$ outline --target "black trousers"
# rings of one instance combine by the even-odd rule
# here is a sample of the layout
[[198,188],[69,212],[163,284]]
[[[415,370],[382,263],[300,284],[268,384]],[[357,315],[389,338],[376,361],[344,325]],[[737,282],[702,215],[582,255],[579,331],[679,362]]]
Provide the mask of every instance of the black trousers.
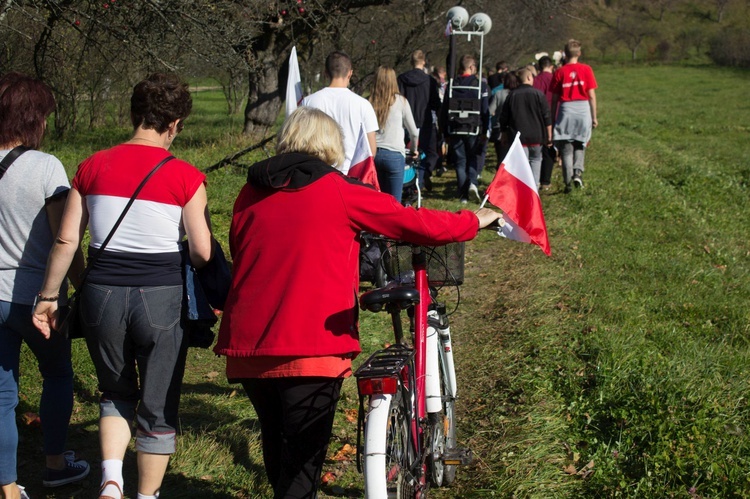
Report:
[[335,411],[343,378],[290,377],[285,378],[247,379],[240,380],[257,414],[260,423],[264,464],[268,478],[274,492],[274,499],[291,498],[317,498],[317,491],[332,429]]
[[424,127],[419,130],[419,148],[425,155],[420,165],[418,173],[420,188],[424,187],[425,183],[425,178],[430,179],[434,172],[440,158],[439,157],[437,146],[438,133],[434,125],[430,125]]
[[551,179],[554,165],[555,161],[555,151],[553,147],[548,147],[544,144],[542,147],[542,159],[540,181],[540,185],[547,186],[551,184]]

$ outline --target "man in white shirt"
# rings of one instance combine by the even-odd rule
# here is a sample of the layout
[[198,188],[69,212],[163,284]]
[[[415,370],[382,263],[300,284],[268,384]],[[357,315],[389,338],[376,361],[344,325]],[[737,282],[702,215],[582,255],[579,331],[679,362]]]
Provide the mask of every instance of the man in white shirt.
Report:
[[376,132],[379,128],[375,112],[371,104],[365,99],[356,94],[348,88],[353,71],[351,59],[345,52],[335,51],[327,56],[325,69],[326,75],[330,80],[329,86],[314,93],[304,99],[302,105],[312,107],[323,111],[335,120],[342,129],[346,160],[340,168],[344,175],[348,172],[355,149],[361,126],[363,125],[371,151],[374,157],[376,150]]

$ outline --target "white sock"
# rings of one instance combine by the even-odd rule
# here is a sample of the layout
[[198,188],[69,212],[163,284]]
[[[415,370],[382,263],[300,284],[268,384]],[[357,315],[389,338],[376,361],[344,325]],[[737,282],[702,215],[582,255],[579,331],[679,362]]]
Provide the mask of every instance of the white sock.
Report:
[[[121,491],[124,486],[124,481],[122,473],[123,461],[115,459],[108,459],[101,462],[102,476],[100,486],[103,486],[107,482],[112,481],[118,484]],[[102,495],[114,497],[118,497],[120,493],[115,487],[110,484],[102,490],[101,496]]]
[[137,499],[157,499],[159,495],[158,492],[154,495],[147,495],[139,493],[137,495]]

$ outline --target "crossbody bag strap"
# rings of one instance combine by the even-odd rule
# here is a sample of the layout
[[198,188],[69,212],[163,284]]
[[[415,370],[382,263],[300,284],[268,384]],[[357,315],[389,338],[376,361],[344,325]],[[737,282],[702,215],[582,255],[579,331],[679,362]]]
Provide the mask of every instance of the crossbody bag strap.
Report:
[[2,178],[9,167],[20,155],[27,151],[31,149],[31,148],[24,146],[17,146],[8,153],[3,159],[0,163],[0,178]]
[[91,269],[107,245],[110,241],[140,192],[153,175],[165,164],[174,158],[174,156],[170,155],[157,164],[141,182],[133,194],[124,208],[121,214],[113,226],[110,232],[98,249],[91,257],[81,277],[81,285],[79,285],[79,289],[85,281]]

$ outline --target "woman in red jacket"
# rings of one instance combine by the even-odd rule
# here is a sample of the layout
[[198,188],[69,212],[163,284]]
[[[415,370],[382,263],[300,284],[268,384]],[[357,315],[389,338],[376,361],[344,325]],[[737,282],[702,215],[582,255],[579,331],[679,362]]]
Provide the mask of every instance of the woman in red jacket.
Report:
[[450,212],[402,207],[391,195],[376,191],[344,175],[331,165],[342,165],[344,156],[340,129],[333,119],[317,109],[300,107],[287,119],[279,134],[276,156],[253,165],[235,204],[230,232],[230,248],[233,259],[233,282],[214,352],[227,356],[227,376],[230,382],[241,382],[258,414],[262,436],[264,463],[275,497],[315,497],[343,379],[351,374],[352,359],[359,353],[357,298],[360,231],[365,231],[424,245],[436,245],[473,239],[479,229],[495,221],[500,215],[490,210]]

